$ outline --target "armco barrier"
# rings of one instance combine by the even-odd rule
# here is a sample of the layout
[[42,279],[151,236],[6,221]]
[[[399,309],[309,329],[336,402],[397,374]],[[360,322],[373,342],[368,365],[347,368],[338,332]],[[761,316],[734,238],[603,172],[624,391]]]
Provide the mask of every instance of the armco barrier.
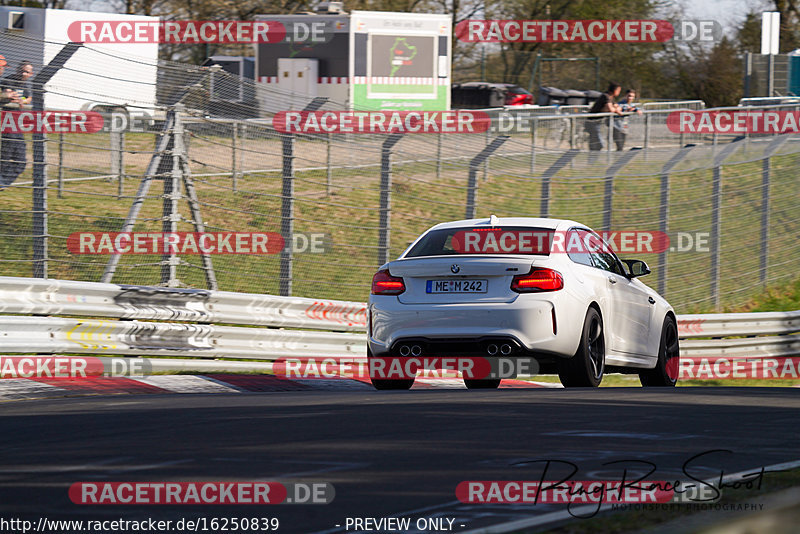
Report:
[[[333,301],[204,290],[151,287],[9,277],[0,277],[0,314],[0,339],[0,353],[84,353],[114,355],[169,356],[204,358],[237,358],[269,361],[282,357],[308,356],[323,357],[365,357],[366,304],[357,302]],[[788,312],[680,315],[678,321],[682,357],[694,359],[722,357],[744,359],[800,356],[800,311]]]
[[203,323],[214,323],[319,329],[338,331],[364,331],[366,326],[366,305],[358,302],[333,301],[195,289],[182,289],[12,277],[0,277],[0,314],[58,315],[126,319],[184,321]]
[[111,321],[54,317],[40,317],[0,316],[0,352],[15,353],[76,353],[141,356],[174,356],[200,358],[241,358],[267,360],[296,356],[330,357],[344,355],[366,355],[365,338],[363,334],[222,326],[214,325],[169,323],[117,320]]
[[800,334],[793,334],[800,331],[800,310],[791,312],[769,312],[683,315],[678,318],[679,335],[682,339],[681,344],[681,357],[699,361],[703,359],[724,357],[733,360],[761,358],[782,358],[800,355]]
[[743,336],[773,334],[788,334],[800,331],[800,310],[791,312],[765,312],[743,313],[682,315],[677,319],[680,338]]

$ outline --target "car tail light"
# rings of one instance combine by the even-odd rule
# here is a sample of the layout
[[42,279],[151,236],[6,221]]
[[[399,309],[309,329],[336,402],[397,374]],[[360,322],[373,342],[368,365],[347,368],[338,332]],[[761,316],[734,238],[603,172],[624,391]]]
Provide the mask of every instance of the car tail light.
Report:
[[373,277],[371,293],[374,295],[399,295],[405,291],[405,285],[402,277],[396,277],[391,275],[388,269],[378,271]]
[[532,269],[530,273],[523,275],[514,276],[511,285],[512,290],[519,293],[524,293],[554,291],[562,289],[564,286],[563,278],[561,274],[555,270],[543,268]]

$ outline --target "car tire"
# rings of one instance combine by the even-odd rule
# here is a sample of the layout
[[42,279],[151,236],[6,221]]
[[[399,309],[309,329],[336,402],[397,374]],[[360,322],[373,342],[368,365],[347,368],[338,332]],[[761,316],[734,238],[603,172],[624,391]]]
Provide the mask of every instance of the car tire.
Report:
[[464,379],[465,386],[469,389],[496,389],[500,386],[501,379],[468,379]]
[[601,382],[604,374],[605,358],[605,350],[603,322],[599,312],[591,306],[587,311],[585,318],[579,346],[575,354],[570,358],[566,358],[558,360],[558,372],[561,383],[566,387],[597,387]]
[[[375,378],[370,375],[370,380],[373,386],[377,390],[409,390],[413,385],[415,381],[415,378],[405,379],[381,379]],[[367,356],[368,360],[373,357],[369,348],[367,349]],[[372,368],[370,367],[368,362],[368,369]]]
[[659,348],[657,364],[655,368],[644,371],[639,374],[641,385],[647,387],[674,387],[677,382],[679,366],[679,343],[677,326],[674,317],[668,315],[665,319],[662,328],[661,338]]
[[376,390],[409,390],[413,385],[416,379],[380,379],[370,378],[372,384]]

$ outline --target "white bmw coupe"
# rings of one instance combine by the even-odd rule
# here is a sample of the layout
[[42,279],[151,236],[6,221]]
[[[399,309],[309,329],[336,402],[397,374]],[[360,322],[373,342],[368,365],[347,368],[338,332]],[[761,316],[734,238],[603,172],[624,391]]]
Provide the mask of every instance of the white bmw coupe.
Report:
[[[443,356],[526,357],[536,359],[541,373],[557,372],[564,386],[597,387],[608,372],[637,373],[643,386],[674,386],[677,380],[679,352],[676,316],[668,302],[637,278],[651,272],[642,260],[620,260],[597,233],[575,221],[541,218],[492,218],[465,220],[437,224],[418,237],[398,259],[383,265],[373,278],[368,308],[368,357],[432,357]],[[371,378],[376,389],[409,389],[414,379]],[[490,388],[499,386],[499,379],[465,379],[468,388]]]

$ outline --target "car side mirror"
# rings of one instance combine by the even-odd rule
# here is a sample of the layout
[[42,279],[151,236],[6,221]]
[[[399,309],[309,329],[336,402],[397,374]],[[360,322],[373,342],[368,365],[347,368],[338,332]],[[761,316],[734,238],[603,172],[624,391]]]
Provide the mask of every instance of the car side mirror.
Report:
[[628,268],[629,278],[634,278],[646,275],[651,273],[651,272],[648,266],[644,261],[640,260],[622,260]]

